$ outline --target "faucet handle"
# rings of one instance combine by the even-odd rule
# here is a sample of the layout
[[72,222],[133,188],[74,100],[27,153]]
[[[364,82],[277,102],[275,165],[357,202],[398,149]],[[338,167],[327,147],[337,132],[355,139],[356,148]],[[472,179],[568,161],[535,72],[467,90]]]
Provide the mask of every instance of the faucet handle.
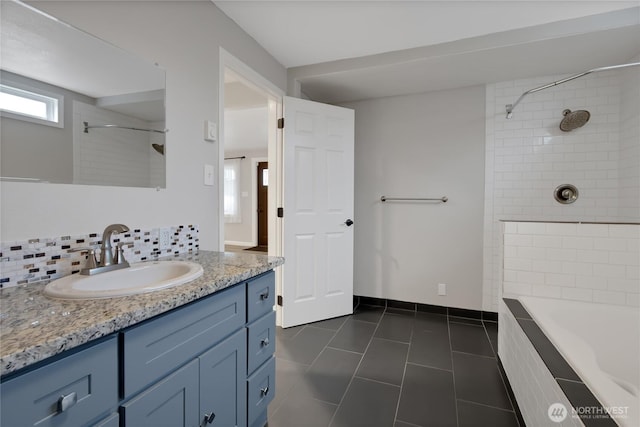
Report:
[[68,250],[69,253],[74,252],[87,252],[87,262],[86,269],[92,269],[97,267],[97,265],[95,253],[95,249],[88,247],[80,247],[76,248],[73,248]]
[[115,263],[118,264],[128,264],[127,260],[125,258],[124,253],[123,246],[129,247],[130,248],[134,246],[134,242],[118,242],[117,245],[116,250]]

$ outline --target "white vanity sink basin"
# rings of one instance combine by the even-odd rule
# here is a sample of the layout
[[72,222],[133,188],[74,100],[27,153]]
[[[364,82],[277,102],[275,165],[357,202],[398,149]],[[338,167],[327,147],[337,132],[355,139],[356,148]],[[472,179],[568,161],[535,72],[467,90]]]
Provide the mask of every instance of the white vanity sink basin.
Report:
[[185,261],[156,261],[152,262],[134,263],[128,268],[98,274],[91,276],[75,274],[53,281],[46,285],[44,291],[47,296],[64,299],[91,299],[115,297],[146,293],[179,285],[194,280],[203,274],[202,266],[196,263]]

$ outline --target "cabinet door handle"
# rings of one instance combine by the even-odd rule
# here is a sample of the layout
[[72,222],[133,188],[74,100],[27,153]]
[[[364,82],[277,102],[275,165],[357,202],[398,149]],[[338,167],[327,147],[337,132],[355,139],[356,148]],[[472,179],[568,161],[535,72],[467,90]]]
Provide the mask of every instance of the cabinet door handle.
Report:
[[201,427],[207,426],[205,425],[207,424],[211,424],[213,421],[215,417],[215,413],[212,412],[211,414],[205,414],[204,417],[203,422],[202,420]]
[[269,391],[269,387],[268,386],[260,389],[261,395],[261,397],[263,397],[267,395]]
[[268,299],[269,295],[269,291],[268,290],[265,292],[260,294],[260,300],[264,300]]
[[58,400],[57,405],[57,409],[58,413],[64,412],[74,406],[77,402],[77,395],[75,391],[67,395],[61,395]]
[[269,340],[267,336],[266,338],[262,339],[261,342],[261,347],[267,347],[269,344]]

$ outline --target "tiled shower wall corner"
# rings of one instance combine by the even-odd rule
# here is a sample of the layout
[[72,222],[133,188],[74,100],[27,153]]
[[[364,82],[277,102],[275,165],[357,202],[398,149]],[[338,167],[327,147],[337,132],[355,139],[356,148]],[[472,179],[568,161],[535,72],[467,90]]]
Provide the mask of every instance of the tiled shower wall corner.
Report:
[[512,297],[527,295],[640,307],[640,225],[630,224],[592,224],[525,222],[505,222],[504,227],[504,296]]
[[[86,235],[53,237],[49,238],[34,238],[26,241],[2,242],[0,256],[0,287],[8,287],[54,279],[78,272],[86,263],[86,252],[68,252],[69,249],[86,247],[99,248],[102,242],[100,233],[92,233]],[[138,262],[178,254],[196,252],[199,247],[198,226],[194,225],[179,226],[149,229],[133,229],[129,232],[113,235],[112,244],[123,241],[132,243],[133,247],[124,247],[125,258],[130,262]],[[160,247],[159,236],[161,231],[169,231],[171,238],[170,244],[165,247]]]
[[[640,211],[640,115],[638,111],[640,103],[640,68],[633,67],[625,71],[611,71],[592,74],[552,88],[528,95],[516,108],[511,119],[505,119],[505,105],[513,102],[525,91],[568,76],[560,75],[510,81],[487,85],[486,92],[485,218],[483,298],[483,310],[497,311],[502,281],[502,228],[499,221],[549,221],[614,223],[625,222],[637,223]],[[558,129],[564,109],[576,110],[585,109],[591,112],[590,121],[583,127],[567,133]],[[580,193],[579,199],[571,205],[561,205],[554,200],[553,191],[559,184],[576,184]]]

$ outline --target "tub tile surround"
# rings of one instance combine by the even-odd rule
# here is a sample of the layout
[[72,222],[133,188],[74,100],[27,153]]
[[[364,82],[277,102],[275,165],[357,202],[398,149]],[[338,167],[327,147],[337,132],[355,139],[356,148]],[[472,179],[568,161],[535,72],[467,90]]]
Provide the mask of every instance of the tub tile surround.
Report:
[[246,253],[228,253],[200,251],[196,253],[171,255],[167,258],[197,262],[203,266],[203,275],[189,283],[160,291],[124,297],[88,300],[62,300],[45,297],[43,290],[46,282],[6,288],[0,291],[0,340],[2,344],[0,358],[0,374],[5,375],[45,359],[115,332],[243,281],[272,269],[284,263],[284,258]]
[[[528,425],[548,425],[598,427],[617,426],[616,422],[605,412],[596,416],[589,415],[580,417],[567,408],[602,408],[601,404],[563,357],[518,300],[505,298],[500,307],[499,354],[525,421]],[[551,422],[551,416],[548,411],[551,405],[561,403],[569,413],[563,421],[556,419]]]
[[[0,288],[36,283],[47,280],[57,279],[77,272],[86,265],[86,253],[76,252],[68,253],[69,249],[85,247],[99,248],[102,242],[100,233],[90,233],[84,235],[37,238],[29,239],[24,241],[2,242],[0,252]],[[197,225],[179,225],[160,228],[146,229],[133,229],[129,232],[114,236],[112,242],[116,243],[121,241],[133,243],[133,247],[124,247],[125,258],[130,262],[139,262],[157,258],[161,256],[184,254],[197,251],[199,247],[199,229]],[[161,232],[168,232],[171,236],[171,242],[165,247],[160,247],[159,237]]]
[[[483,310],[497,311],[501,293],[502,257],[501,247],[502,233],[501,221],[565,221],[614,223],[637,222],[640,214],[640,72],[636,66],[625,70],[595,73],[558,86],[529,95],[517,106],[511,119],[505,119],[505,104],[512,103],[525,91],[568,76],[556,75],[501,82],[486,86],[485,206],[484,249]],[[558,126],[564,109],[585,109],[591,111],[591,119],[585,126],[570,132],[561,132]],[[566,183],[577,185],[580,193],[579,199],[573,205],[561,205],[552,198],[556,186]]]
[[640,224],[588,224],[521,222],[504,222],[504,254],[503,295],[510,297],[525,295],[627,306],[640,307]]

